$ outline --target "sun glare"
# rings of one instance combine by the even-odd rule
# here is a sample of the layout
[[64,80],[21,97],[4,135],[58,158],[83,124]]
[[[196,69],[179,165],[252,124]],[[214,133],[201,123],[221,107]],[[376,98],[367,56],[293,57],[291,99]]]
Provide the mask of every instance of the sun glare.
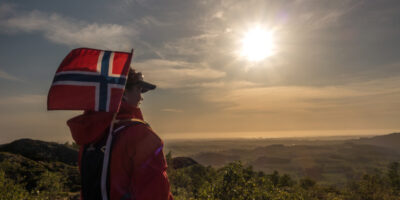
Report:
[[241,55],[250,61],[260,61],[272,55],[273,51],[273,42],[272,33],[259,27],[250,30],[245,34],[243,39],[241,40],[242,44]]

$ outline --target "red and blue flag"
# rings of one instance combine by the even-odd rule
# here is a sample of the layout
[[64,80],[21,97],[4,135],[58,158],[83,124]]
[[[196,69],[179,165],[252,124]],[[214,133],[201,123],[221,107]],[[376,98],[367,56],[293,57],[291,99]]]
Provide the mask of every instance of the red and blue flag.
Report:
[[48,110],[87,110],[94,111],[117,112],[119,108],[120,102],[124,91],[130,64],[132,58],[133,52],[121,52],[84,48],[79,48],[71,51],[64,59],[57,70],[48,94],[47,106]]

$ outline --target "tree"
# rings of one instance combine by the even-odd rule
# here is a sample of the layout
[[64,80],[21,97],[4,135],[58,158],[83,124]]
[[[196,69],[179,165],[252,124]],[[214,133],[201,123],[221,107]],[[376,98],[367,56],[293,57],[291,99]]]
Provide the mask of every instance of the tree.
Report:
[[307,190],[315,186],[316,184],[317,183],[313,180],[309,178],[304,178],[299,181],[300,183],[300,187],[302,187],[302,188]]
[[400,192],[400,166],[398,162],[394,162],[389,165],[388,175],[389,181],[390,179],[390,184],[396,194],[399,194]]

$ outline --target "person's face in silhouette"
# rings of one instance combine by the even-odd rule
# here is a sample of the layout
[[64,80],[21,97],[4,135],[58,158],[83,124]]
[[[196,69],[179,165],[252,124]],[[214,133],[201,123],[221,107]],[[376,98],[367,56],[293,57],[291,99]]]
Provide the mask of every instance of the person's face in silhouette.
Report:
[[139,107],[140,102],[143,100],[141,93],[142,89],[142,86],[138,84],[134,84],[130,89],[126,90],[125,91],[123,98],[128,104],[134,107]]

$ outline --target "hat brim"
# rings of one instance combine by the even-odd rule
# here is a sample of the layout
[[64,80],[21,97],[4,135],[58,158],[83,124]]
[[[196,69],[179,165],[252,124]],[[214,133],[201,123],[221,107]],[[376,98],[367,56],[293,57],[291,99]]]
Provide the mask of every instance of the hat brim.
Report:
[[144,93],[150,90],[154,90],[156,87],[156,85],[143,81],[139,81],[138,84],[140,84],[142,86],[142,90],[141,93]]

